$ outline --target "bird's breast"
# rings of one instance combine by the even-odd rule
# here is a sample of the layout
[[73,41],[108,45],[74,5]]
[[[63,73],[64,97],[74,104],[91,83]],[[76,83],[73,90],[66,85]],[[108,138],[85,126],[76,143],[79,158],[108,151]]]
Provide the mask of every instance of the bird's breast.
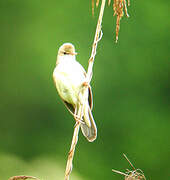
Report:
[[62,75],[69,79],[74,86],[78,86],[83,83],[83,82],[85,78],[85,77],[84,73],[80,64],[79,64],[75,61],[76,62],[72,61],[67,61],[69,62],[57,64],[59,65],[56,67],[58,72],[62,74],[60,75]]
[[85,79],[85,75],[81,65],[73,62],[68,62],[66,63],[59,63],[56,67],[54,71],[53,76],[56,86],[57,89],[59,93],[62,98],[63,99],[72,104],[76,104],[77,102],[78,95],[80,90],[80,86],[81,86]]

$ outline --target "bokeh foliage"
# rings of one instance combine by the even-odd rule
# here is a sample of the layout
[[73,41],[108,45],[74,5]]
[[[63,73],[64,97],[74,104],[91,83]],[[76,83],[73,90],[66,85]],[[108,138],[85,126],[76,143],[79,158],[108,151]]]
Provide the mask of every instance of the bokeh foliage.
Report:
[[[92,82],[94,101],[93,113],[98,127],[98,139],[93,143],[89,143],[80,133],[74,161],[74,170],[83,180],[112,179],[123,179],[111,171],[112,168],[122,170],[127,168],[128,164],[123,158],[122,153],[125,153],[132,162],[144,171],[147,178],[156,180],[163,179],[169,179],[170,129],[170,47],[169,39],[170,33],[169,11],[170,2],[164,0],[132,1],[129,9],[130,19],[122,18],[118,44],[114,43],[115,23],[112,8],[106,6],[103,22],[103,37],[98,46],[94,67],[94,74]],[[62,103],[57,94],[52,79],[52,74],[55,64],[58,47],[65,42],[72,42],[76,47],[78,54],[77,59],[83,66],[87,67],[96,26],[99,9],[95,9],[95,18],[91,14],[91,1],[80,1],[76,0],[68,1],[48,1],[33,0],[25,1],[1,0],[0,5],[0,21],[1,25],[0,32],[1,37],[0,52],[0,165],[0,179],[4,180],[13,175],[25,174],[39,177],[43,179],[62,179],[68,151],[70,146],[74,124],[74,120]]]

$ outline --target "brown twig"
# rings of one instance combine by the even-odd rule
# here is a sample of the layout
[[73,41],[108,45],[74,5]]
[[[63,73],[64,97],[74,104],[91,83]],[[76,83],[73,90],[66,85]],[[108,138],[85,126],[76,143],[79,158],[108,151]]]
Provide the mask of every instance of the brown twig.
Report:
[[127,169],[125,173],[117,170],[112,169],[113,172],[120,174],[125,176],[125,180],[146,180],[146,179],[142,170],[140,169],[135,169],[135,168],[131,162],[130,161],[124,153],[123,155],[129,163],[133,170],[131,170]]
[[[82,111],[84,104],[82,103],[86,101],[82,100],[83,101],[79,103],[79,108],[78,113],[75,114],[76,125],[75,126],[72,141],[68,157],[65,174],[65,180],[69,180],[69,177],[72,170],[72,163],[76,146],[76,145],[78,141],[78,135],[80,127],[82,116]],[[89,60],[88,68],[86,77],[86,81],[89,85],[92,78],[93,66],[96,53],[97,45],[101,38],[102,38],[102,34],[101,27],[102,21],[105,5],[106,0],[102,0],[102,2],[100,12],[96,29],[96,31],[92,48],[91,56]],[[82,85],[82,89],[80,93],[81,93],[83,98],[87,98],[85,96],[86,93],[85,93],[88,87],[89,86]]]
[[130,165],[133,169],[134,171],[135,169],[135,167],[134,166],[124,153],[123,154],[123,155],[127,161],[128,161]]
[[19,175],[21,176],[14,176],[8,179],[11,180],[24,180],[29,179],[40,180],[38,178],[31,176]]

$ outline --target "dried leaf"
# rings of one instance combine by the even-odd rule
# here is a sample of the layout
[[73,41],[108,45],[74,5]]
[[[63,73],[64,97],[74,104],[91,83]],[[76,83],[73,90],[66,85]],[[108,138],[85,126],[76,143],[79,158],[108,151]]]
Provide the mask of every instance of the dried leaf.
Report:
[[[113,16],[117,16],[116,19],[116,42],[117,44],[119,34],[120,26],[120,21],[121,19],[124,15],[125,13],[126,17],[129,17],[128,10],[127,11],[127,6],[130,6],[130,0],[127,0],[127,3],[126,0],[113,0],[113,12],[114,10]],[[92,0],[92,14],[94,17],[94,0]],[[96,7],[98,7],[100,0],[96,0]],[[110,6],[111,2],[111,0],[108,0],[108,6]]]
[[[114,13],[113,16],[117,15],[115,16],[117,16],[116,25],[116,42],[118,41],[118,37],[120,28],[120,21],[123,16],[124,16],[124,11],[127,17],[129,17],[127,9],[127,5],[126,0],[112,0],[114,1],[113,4],[113,9]],[[130,0],[128,0],[128,5],[130,5]]]

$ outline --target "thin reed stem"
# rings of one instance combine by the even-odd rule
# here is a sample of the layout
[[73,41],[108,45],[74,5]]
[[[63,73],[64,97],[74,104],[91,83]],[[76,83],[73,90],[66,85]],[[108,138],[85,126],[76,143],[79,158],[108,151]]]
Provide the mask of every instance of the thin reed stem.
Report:
[[[80,103],[79,109],[77,114],[75,114],[76,125],[75,126],[72,141],[70,149],[68,156],[68,158],[65,173],[65,180],[69,180],[69,176],[70,176],[72,170],[74,154],[77,142],[78,142],[78,135],[80,127],[81,121],[83,114],[82,110],[83,108],[83,104]],[[97,45],[100,40],[101,40],[102,36],[102,32],[101,28],[102,20],[104,12],[105,4],[106,0],[102,0],[102,2],[100,12],[96,29],[96,31],[93,44],[92,49],[91,55],[89,61],[88,68],[86,76],[86,80],[89,85],[90,83],[90,82],[92,78],[93,70],[93,66],[96,53]],[[83,84],[84,88],[82,88],[82,92],[79,93],[82,93],[83,97],[85,97],[85,91],[87,90],[88,86],[85,87]]]

